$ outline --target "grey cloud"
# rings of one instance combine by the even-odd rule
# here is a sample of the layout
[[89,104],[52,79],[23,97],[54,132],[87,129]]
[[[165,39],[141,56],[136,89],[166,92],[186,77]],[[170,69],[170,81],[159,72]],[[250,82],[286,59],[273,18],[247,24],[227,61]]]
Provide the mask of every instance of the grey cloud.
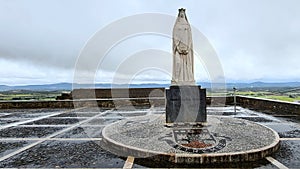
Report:
[[[174,16],[177,14],[177,8],[183,7],[187,8],[187,13],[190,23],[203,32],[215,47],[223,66],[227,79],[242,80],[264,79],[281,80],[291,79],[299,81],[300,68],[298,64],[300,60],[300,21],[300,1],[294,0],[283,1],[279,0],[231,0],[221,1],[217,0],[205,1],[177,1],[171,0],[163,1],[135,0],[125,1],[121,0],[115,1],[86,1],[82,0],[72,1],[51,0],[47,1],[30,0],[24,1],[19,0],[15,1],[0,1],[0,59],[4,59],[21,64],[25,62],[29,64],[48,68],[58,72],[65,69],[69,71],[73,69],[80,51],[86,42],[96,31],[121,18],[140,13],[147,13],[151,12],[164,13]],[[112,56],[111,62],[116,62],[123,57],[117,56]],[[167,52],[170,41],[169,44],[160,44]],[[67,75],[66,79],[70,78],[73,74]],[[139,43],[141,47],[145,44]],[[106,65],[109,70],[110,65]],[[15,77],[23,75],[21,73]],[[116,55],[121,53],[115,52]]]

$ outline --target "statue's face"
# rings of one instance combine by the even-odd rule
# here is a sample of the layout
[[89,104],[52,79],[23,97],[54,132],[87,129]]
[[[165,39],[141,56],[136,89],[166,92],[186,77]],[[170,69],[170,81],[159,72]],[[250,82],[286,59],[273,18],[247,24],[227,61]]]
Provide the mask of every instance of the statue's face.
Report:
[[182,9],[179,14],[179,17],[184,18],[185,18],[185,13]]

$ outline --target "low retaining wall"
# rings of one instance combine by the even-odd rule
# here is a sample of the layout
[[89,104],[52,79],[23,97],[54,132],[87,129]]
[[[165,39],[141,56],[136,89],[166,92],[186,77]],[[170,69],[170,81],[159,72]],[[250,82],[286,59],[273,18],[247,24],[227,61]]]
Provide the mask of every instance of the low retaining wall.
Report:
[[165,102],[165,98],[132,98],[130,99],[92,99],[72,100],[50,101],[4,101],[0,102],[0,109],[26,109],[47,108],[66,108],[87,107],[96,107],[115,108],[119,106],[127,106],[129,105],[137,107],[150,107],[151,105],[158,106],[164,106]]
[[118,88],[114,89],[74,89],[71,93],[70,95],[75,99],[85,99],[90,98],[88,99],[93,99],[98,98],[96,99],[111,98],[139,98],[158,97],[165,97],[165,89],[163,88],[132,88],[126,89],[128,88],[123,89],[121,88]]
[[[108,99],[93,99],[71,100],[45,101],[4,101],[0,102],[0,109],[9,109],[44,108],[69,108],[89,106],[97,106],[101,107],[114,108],[120,106],[126,106],[130,105],[139,107],[140,106],[144,107],[157,106],[165,106],[165,97],[146,97],[144,98],[130,98]],[[271,114],[284,115],[300,115],[300,103],[294,103],[281,101],[266,99],[252,97],[242,96],[237,96],[236,99],[239,106]],[[227,97],[207,97],[206,101],[208,106],[218,106],[233,105],[233,96]]]
[[295,103],[282,101],[273,100],[269,99],[265,99],[253,97],[241,96],[237,96],[237,101],[238,105],[242,107],[251,109],[271,114],[277,114],[288,115],[300,115],[300,105],[299,103]]
[[63,101],[1,101],[0,104],[0,109],[26,109],[33,108],[31,109],[40,108],[73,108],[73,101],[71,100],[65,100]]
[[209,106],[220,106],[233,105],[234,99],[232,96],[224,97],[220,96],[222,97],[218,96],[213,96],[209,97],[206,97],[206,104]]
[[[165,97],[149,97],[147,98],[125,98],[103,99],[91,99],[69,100],[46,101],[4,101],[0,102],[0,109],[23,109],[46,108],[64,108],[85,107],[93,107],[97,106],[100,107],[113,108],[121,106],[127,106],[129,105],[138,107],[165,106]],[[206,104],[212,106],[222,106],[229,105],[233,103],[233,98],[231,97],[207,97]]]

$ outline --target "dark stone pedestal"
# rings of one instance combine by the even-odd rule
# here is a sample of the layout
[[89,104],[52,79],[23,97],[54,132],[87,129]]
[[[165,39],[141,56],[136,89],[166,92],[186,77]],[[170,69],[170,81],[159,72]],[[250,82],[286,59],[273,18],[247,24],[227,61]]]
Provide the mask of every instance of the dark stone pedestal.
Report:
[[166,123],[204,123],[207,121],[206,102],[206,89],[201,89],[201,86],[170,86],[170,89],[166,89]]

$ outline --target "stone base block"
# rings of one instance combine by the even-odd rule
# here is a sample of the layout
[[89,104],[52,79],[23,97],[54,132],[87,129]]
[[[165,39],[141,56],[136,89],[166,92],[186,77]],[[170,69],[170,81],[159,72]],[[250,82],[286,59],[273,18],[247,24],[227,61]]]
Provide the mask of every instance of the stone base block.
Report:
[[206,102],[206,89],[201,89],[201,86],[171,86],[169,87],[171,88],[166,90],[166,123],[204,123],[207,121]]

